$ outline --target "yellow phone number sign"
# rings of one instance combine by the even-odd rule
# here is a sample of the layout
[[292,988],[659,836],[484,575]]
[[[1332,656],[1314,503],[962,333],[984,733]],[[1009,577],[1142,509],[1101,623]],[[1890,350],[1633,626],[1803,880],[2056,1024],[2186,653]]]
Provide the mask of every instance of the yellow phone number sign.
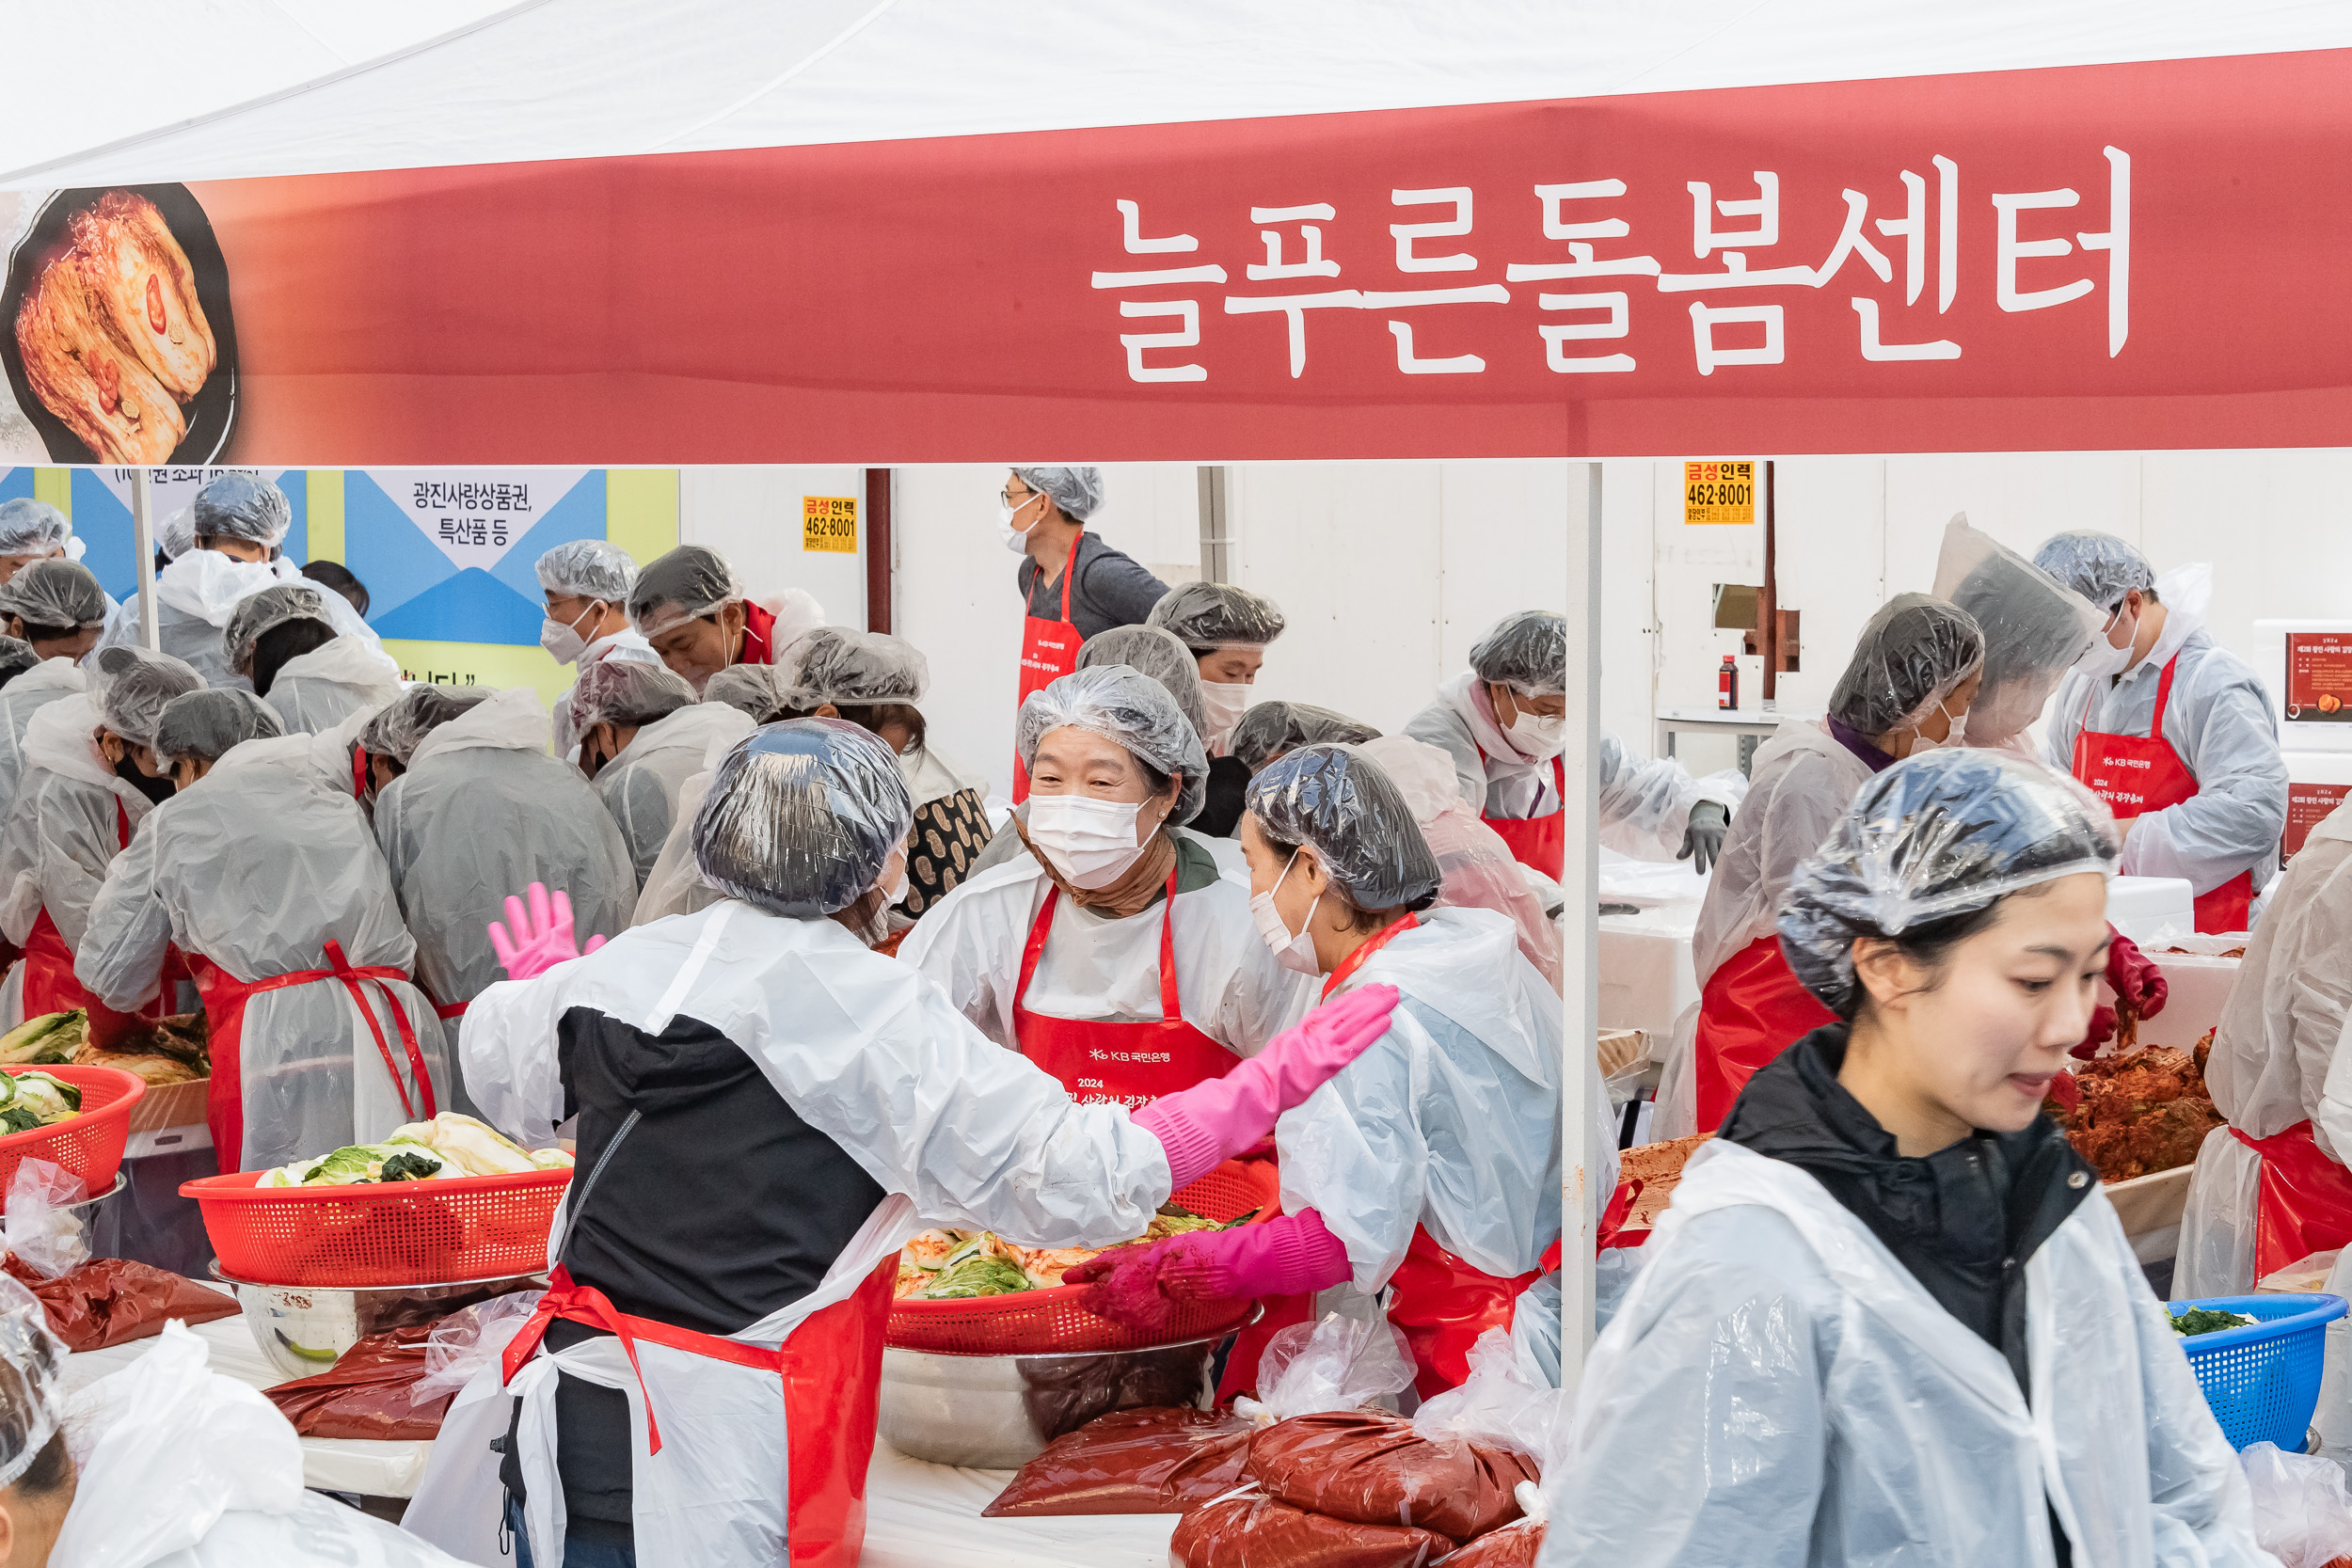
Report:
[[803,550],[854,554],[857,549],[857,499],[853,497],[803,496]]
[[1685,462],[1685,525],[1752,525],[1756,522],[1754,461],[1735,460]]

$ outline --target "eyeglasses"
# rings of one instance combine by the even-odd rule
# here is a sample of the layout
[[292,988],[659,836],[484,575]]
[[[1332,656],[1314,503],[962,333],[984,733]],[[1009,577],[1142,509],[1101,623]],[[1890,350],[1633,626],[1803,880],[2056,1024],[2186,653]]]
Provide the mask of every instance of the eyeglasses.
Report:
[[1000,492],[1000,502],[1009,507],[1016,507],[1025,503],[1027,499],[1034,499],[1039,493],[1033,490],[1024,490],[1016,493],[1009,486]]

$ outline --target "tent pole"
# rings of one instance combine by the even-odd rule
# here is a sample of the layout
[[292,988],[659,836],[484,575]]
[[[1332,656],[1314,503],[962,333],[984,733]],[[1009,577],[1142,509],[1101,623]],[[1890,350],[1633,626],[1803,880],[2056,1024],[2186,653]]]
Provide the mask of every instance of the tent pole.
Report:
[[154,531],[152,514],[152,485],[151,469],[138,467],[132,474],[134,538],[141,645],[151,651],[159,650],[159,632],[155,606]]
[[1569,814],[1562,887],[1572,917],[1562,950],[1565,1069],[1563,1073],[1562,1306],[1562,1387],[1574,1395],[1595,1331],[1595,1246],[1591,1186],[1599,1174],[1585,1167],[1586,1132],[1596,1109],[1589,1103],[1586,1067],[1597,1048],[1597,789],[1601,565],[1602,464],[1586,463],[1581,487],[1572,472],[1566,513],[1568,578],[1565,597],[1567,718],[1563,811]]
[[895,552],[892,509],[894,468],[869,467],[864,470],[866,525],[864,531],[866,580],[866,630],[889,634],[893,629]]

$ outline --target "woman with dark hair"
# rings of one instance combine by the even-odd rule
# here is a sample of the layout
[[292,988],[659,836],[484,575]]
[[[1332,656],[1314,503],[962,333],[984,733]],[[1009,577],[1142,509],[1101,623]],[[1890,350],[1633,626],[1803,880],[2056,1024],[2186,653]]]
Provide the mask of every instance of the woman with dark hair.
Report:
[[223,647],[233,672],[251,680],[253,690],[278,713],[288,733],[324,734],[354,715],[380,708],[401,695],[400,668],[374,640],[341,634],[329,620],[326,591],[304,581],[267,587],[238,601],[222,631]]
[[[1778,933],[1791,967],[1832,1016],[1750,1079],[1718,1135],[1694,1153],[1583,1376],[1570,1458],[1545,1476],[1551,1503],[1543,1563],[1673,1564],[1734,1560],[1840,1567],[1914,1562],[2257,1568],[2273,1560],[2255,1544],[2247,1485],[2097,1177],[2041,1108],[2049,1085],[2084,1033],[2106,961],[2105,882],[2117,856],[2113,820],[2085,791],[2032,763],[1999,752],[1958,750],[1914,757],[1875,775],[1790,882]],[[1626,1486],[1623,1455],[1639,1448],[1645,1484]]]

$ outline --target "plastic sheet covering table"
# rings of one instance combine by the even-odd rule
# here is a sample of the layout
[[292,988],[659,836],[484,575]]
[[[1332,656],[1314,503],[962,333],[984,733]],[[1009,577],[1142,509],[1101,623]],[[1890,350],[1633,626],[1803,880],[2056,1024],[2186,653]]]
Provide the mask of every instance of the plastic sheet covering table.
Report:
[[979,1513],[1013,1478],[1011,1470],[979,1470],[936,1465],[910,1459],[880,1441],[869,1471],[867,1536],[860,1568],[1166,1568],[1177,1514],[983,1519]]
[[[423,1472],[429,1442],[396,1442],[304,1437],[305,1484],[312,1489],[393,1497],[410,1497]],[[210,1367],[257,1388],[265,1388],[283,1381],[262,1356],[241,1316],[232,1316],[191,1328],[210,1346]],[[72,1391],[131,1365],[157,1343],[152,1337],[110,1348],[69,1355],[66,1368],[67,1387]]]

